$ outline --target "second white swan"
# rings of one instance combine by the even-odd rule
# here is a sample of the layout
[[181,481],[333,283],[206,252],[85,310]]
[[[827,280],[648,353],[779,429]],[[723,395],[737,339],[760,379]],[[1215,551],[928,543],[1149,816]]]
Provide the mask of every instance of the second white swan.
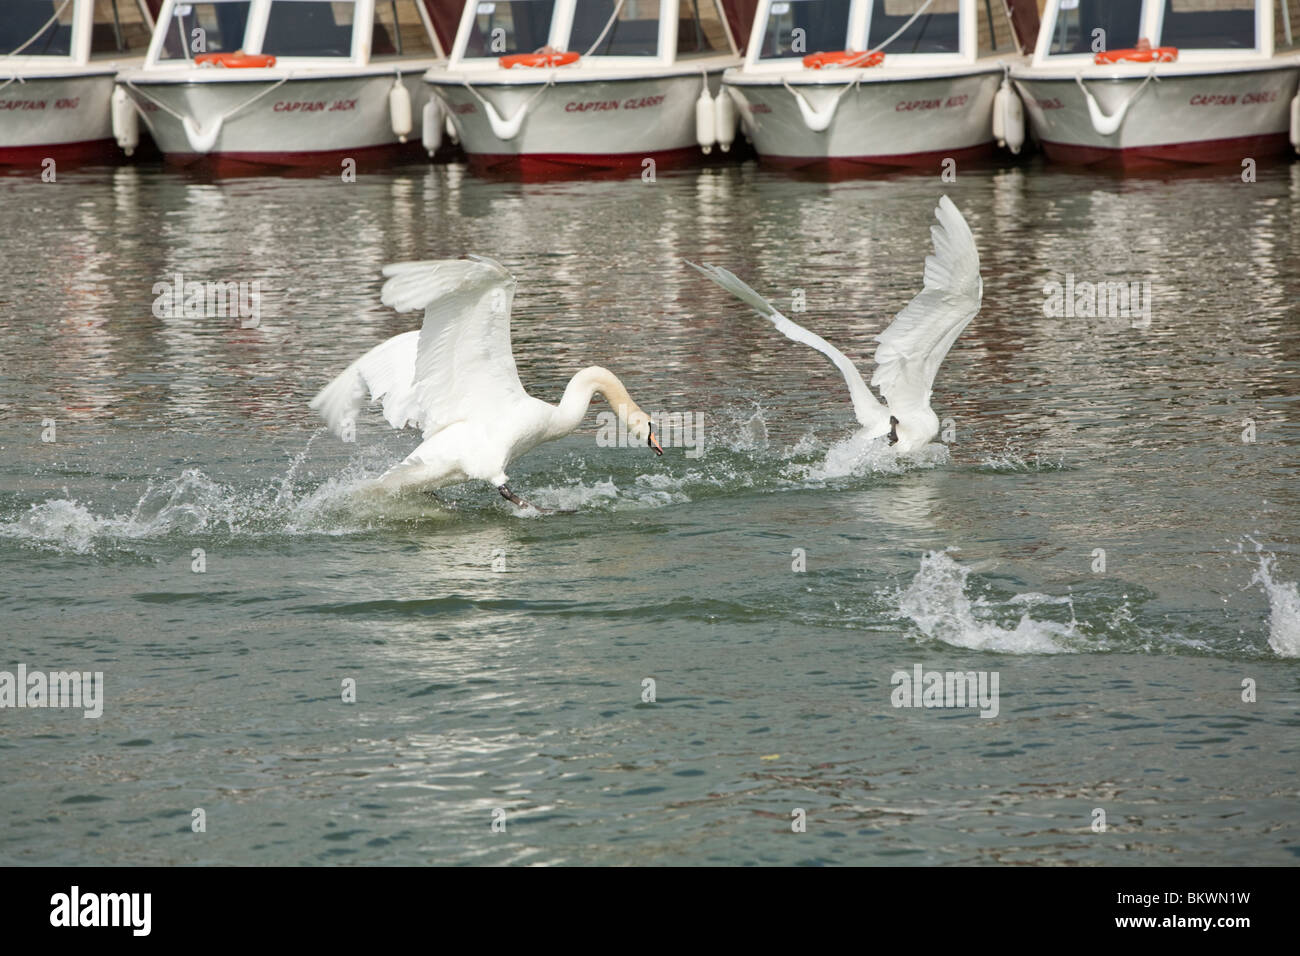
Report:
[[979,311],[983,295],[978,253],[968,223],[947,196],[942,196],[935,214],[940,224],[931,228],[935,254],[926,257],[923,288],[884,331],[876,335],[875,370],[870,383],[879,389],[887,404],[879,403],[852,362],[841,351],[780,313],[771,303],[729,271],[713,266],[687,263],[741,299],[791,339],[813,347],[830,358],[846,379],[856,417],[868,438],[888,437],[890,446],[903,453],[920,449],[938,436],[941,423],[929,404],[937,370],[957,338]]

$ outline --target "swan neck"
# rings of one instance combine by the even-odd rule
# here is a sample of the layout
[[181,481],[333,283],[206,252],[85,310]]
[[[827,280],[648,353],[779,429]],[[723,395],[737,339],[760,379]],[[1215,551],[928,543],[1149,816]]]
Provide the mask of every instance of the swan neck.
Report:
[[598,393],[602,394],[622,420],[629,414],[640,409],[632,401],[626,389],[618,378],[606,369],[593,365],[582,370],[570,380],[554,416],[554,431],[557,436],[570,433],[580,425],[588,409],[593,396]]

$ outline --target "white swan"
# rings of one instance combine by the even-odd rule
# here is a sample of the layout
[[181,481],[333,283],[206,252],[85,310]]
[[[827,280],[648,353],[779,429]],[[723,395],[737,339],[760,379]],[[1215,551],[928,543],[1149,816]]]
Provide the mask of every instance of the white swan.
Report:
[[845,377],[857,419],[870,439],[888,435],[890,444],[900,453],[919,449],[938,436],[940,422],[930,406],[931,389],[937,370],[953,343],[978,312],[983,297],[977,249],[965,219],[946,195],[941,198],[936,213],[940,225],[931,228],[935,254],[926,257],[923,288],[884,331],[876,335],[875,370],[870,383],[878,388],[888,404],[879,403],[851,361],[828,342],[782,315],[774,306],[728,270],[687,263],[747,303],[789,338],[808,345],[828,356]]
[[407,458],[378,478],[379,486],[392,491],[415,488],[428,491],[469,480],[485,480],[496,486],[501,496],[524,508],[529,505],[510,490],[505,468],[513,460],[542,443],[568,435],[580,425],[594,394],[599,393],[613,406],[631,436],[663,454],[649,417],[634,403],[617,377],[601,367],[587,367],[571,378],[558,407],[533,398],[524,391],[514,362],[510,334],[510,309],[517,280],[498,263],[485,257],[469,256],[463,259],[398,263],[385,267],[381,301],[399,311],[425,309],[422,328],[398,335],[372,348],[317,394],[310,404],[341,437],[367,401],[382,400],[384,417],[393,428],[419,427],[425,440]]

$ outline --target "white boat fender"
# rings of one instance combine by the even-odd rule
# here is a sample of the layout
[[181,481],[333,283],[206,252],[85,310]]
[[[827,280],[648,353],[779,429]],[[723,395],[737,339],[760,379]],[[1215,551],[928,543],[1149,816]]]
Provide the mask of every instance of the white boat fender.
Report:
[[137,109],[123,87],[115,86],[111,102],[111,117],[113,133],[117,143],[128,157],[132,156],[139,142],[139,119]]
[[710,93],[706,82],[696,103],[696,122],[697,142],[705,155],[709,154],[715,141],[715,111],[714,100]]
[[1003,112],[1001,108],[1002,93],[1006,86],[1005,79],[994,98],[992,113],[992,135],[999,146],[1005,146],[1005,128]]
[[993,114],[993,132],[999,146],[1007,147],[1013,154],[1019,154],[1025,140],[1025,126],[1022,102],[1019,95],[1008,80],[1005,76],[995,96]]
[[715,121],[715,138],[722,152],[728,152],[735,139],[737,123],[737,109],[727,86],[721,86],[714,103]]
[[433,157],[442,144],[445,119],[441,105],[436,96],[431,95],[422,110],[422,126],[421,130],[422,144],[429,157]]
[[413,128],[413,122],[411,97],[409,92],[403,83],[399,74],[388,94],[392,130],[401,143],[406,143]]
[[448,113],[445,118],[444,128],[447,139],[454,145],[459,145],[460,142],[458,132],[451,118],[451,115]]
[[1300,93],[1296,94],[1291,103],[1291,109],[1290,138],[1294,148],[1300,153]]

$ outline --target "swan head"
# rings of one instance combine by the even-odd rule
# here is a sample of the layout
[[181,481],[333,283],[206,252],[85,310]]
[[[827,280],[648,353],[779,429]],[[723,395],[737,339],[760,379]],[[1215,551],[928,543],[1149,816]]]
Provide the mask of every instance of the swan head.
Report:
[[649,415],[633,404],[625,415],[629,436],[639,442],[643,442],[659,456],[663,456],[663,449],[657,437],[654,424]]
[[889,418],[890,429],[887,435],[889,445],[898,453],[907,453],[922,448],[938,436],[940,423],[932,410],[926,409],[924,414],[909,415],[905,414],[901,419],[892,413]]
[[626,428],[626,435],[635,442],[643,443],[659,455],[664,454],[651,418],[632,400],[622,382],[608,370],[598,366],[591,366],[575,375],[566,391],[566,402],[571,394],[576,402],[582,403],[574,409],[579,420],[585,409],[586,402],[594,392],[600,393],[611,406]]

